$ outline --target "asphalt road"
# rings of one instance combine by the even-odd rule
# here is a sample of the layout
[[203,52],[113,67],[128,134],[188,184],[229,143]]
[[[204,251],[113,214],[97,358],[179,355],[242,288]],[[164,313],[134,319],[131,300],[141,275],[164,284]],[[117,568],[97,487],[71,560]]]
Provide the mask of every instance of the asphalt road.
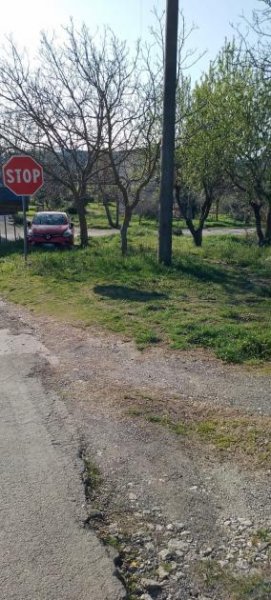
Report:
[[[5,226],[4,216],[0,216],[0,238],[5,242],[7,232],[7,241],[14,241],[15,237],[14,226],[7,216],[6,219],[6,229]],[[101,229],[89,228],[89,237],[104,237],[110,235],[119,234],[119,230],[113,229]],[[16,227],[16,238],[18,239],[23,238],[23,231],[22,227]],[[75,231],[75,236],[79,238],[80,230],[76,226]]]
[[12,222],[10,220],[8,216],[6,216],[6,229],[5,226],[5,217],[1,215],[0,216],[0,240],[1,238],[5,241],[6,235],[7,232],[7,239],[10,241],[14,241],[15,235],[16,232],[16,237],[20,237],[20,233],[18,228],[16,227],[15,233],[14,230],[14,226]]
[[113,574],[113,563],[93,532],[84,528],[83,523],[87,513],[80,473],[81,463],[78,457],[79,443],[76,429],[60,398],[54,393],[45,389],[39,376],[39,369],[49,357],[46,349],[34,335],[32,330],[17,318],[12,317],[4,303],[0,302],[0,475],[1,479],[0,494],[0,596],[2,600],[119,600],[124,597],[123,587]]

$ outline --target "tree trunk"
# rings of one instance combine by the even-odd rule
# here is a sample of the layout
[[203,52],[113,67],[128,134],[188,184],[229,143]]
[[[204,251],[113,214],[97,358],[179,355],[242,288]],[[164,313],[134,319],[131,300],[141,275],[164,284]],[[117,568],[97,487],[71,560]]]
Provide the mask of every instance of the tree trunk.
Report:
[[206,199],[202,207],[200,219],[198,228],[196,229],[193,222],[192,218],[189,218],[183,209],[180,198],[180,187],[177,185],[175,185],[175,196],[176,202],[179,208],[180,216],[185,219],[186,224],[193,238],[194,243],[198,247],[202,246],[203,236],[202,236],[204,224],[209,214],[212,203],[212,195],[206,193]]
[[266,223],[265,238],[265,242],[270,245],[271,243],[271,204],[268,208],[267,215]]
[[86,216],[85,208],[83,200],[81,198],[77,198],[79,199],[76,199],[76,207],[78,215],[79,221],[80,233],[81,247],[87,247],[88,245],[88,232]]
[[202,236],[203,226],[200,226],[196,229],[193,223],[192,219],[185,218],[185,221],[188,228],[193,238],[193,240],[196,246],[198,247],[202,246]]
[[256,203],[256,202],[251,201],[251,206],[254,212],[256,228],[259,244],[261,246],[263,245],[265,240],[264,235],[262,229],[261,209],[261,205]]
[[216,199],[215,208],[215,219],[217,223],[219,219],[219,212],[220,202],[220,198],[217,197]]
[[128,247],[127,234],[129,225],[131,220],[132,214],[131,208],[129,206],[125,206],[125,209],[123,222],[121,228],[121,248],[122,256],[125,256],[127,253]]
[[183,211],[181,202],[180,197],[180,186],[177,184],[176,183],[174,187],[175,195],[175,200],[179,209],[180,215],[180,217],[185,219],[185,215]]
[[119,225],[120,209],[120,203],[118,199],[116,202],[116,228],[119,229],[120,225]]
[[201,247],[202,245],[202,228],[198,228],[198,229],[194,231],[194,235],[193,236],[194,242],[197,247]]
[[116,228],[117,226],[115,222],[113,221],[112,216],[110,210],[109,204],[107,202],[103,202],[103,206],[104,206],[108,222],[108,223],[111,228]]

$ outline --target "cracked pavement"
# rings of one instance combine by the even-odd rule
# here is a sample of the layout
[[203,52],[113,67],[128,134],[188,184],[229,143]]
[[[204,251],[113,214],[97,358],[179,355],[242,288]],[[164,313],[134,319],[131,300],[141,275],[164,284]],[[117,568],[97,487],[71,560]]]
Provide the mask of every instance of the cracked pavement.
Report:
[[94,534],[83,526],[86,515],[84,492],[80,477],[81,462],[78,456],[80,442],[76,429],[59,396],[52,391],[45,390],[39,375],[39,368],[48,358],[46,350],[36,337],[30,327],[10,314],[6,305],[0,302],[0,475],[1,479],[0,494],[0,556],[1,566],[0,579],[1,599],[6,600],[107,600],[119,600],[125,597],[124,590],[113,572],[114,567],[105,550]]

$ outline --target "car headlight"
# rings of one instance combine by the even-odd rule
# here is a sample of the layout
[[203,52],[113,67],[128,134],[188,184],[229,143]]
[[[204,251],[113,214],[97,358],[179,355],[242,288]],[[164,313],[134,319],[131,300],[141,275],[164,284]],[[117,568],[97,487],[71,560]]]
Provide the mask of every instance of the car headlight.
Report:
[[68,229],[64,231],[63,236],[69,238],[73,236],[73,234],[71,230],[69,229]]

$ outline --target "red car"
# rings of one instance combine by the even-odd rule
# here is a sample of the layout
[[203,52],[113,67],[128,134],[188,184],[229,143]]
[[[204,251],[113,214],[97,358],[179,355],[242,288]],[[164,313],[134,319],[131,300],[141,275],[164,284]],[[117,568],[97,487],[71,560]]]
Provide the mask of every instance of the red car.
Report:
[[29,224],[27,235],[27,239],[29,246],[42,245],[51,246],[72,247],[74,243],[74,238],[73,225],[69,220],[67,214],[63,212],[55,212],[52,211],[48,212],[38,212],[34,217],[31,224]]

